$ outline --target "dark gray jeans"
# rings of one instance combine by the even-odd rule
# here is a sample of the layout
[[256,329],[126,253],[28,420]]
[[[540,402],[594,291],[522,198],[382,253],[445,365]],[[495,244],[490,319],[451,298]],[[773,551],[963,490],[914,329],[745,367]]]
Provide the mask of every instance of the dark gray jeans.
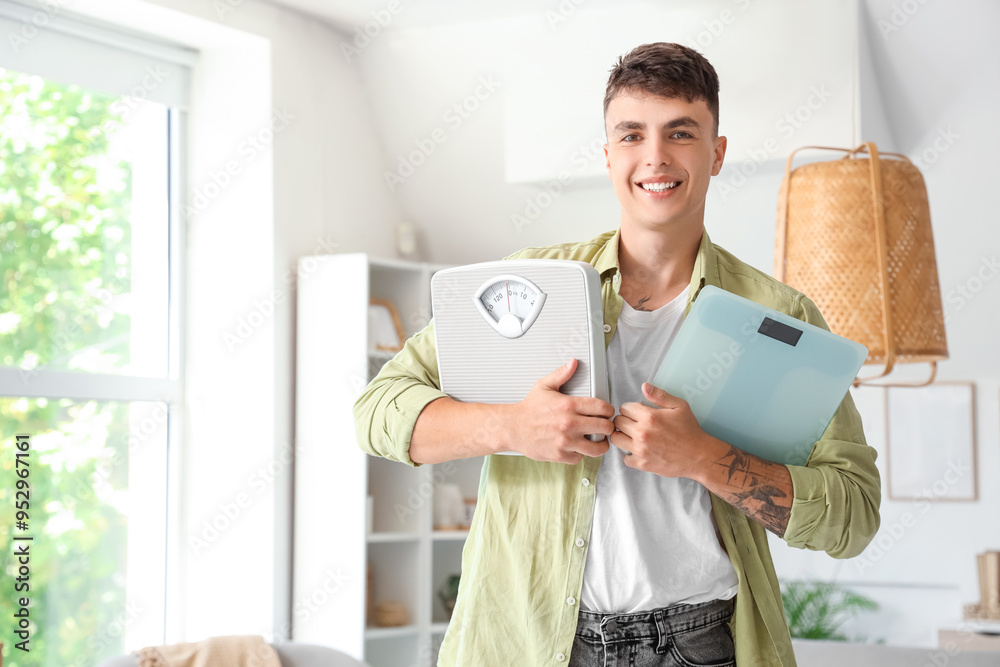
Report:
[[681,605],[644,612],[624,614],[604,614],[580,609],[577,629],[568,667],[718,667],[735,666],[735,649],[728,622],[733,612],[734,600],[715,600],[692,605]]

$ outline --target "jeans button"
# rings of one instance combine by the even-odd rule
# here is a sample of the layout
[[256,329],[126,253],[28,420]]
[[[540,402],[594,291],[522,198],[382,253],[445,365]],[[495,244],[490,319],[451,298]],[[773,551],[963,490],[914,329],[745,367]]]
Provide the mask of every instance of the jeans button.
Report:
[[609,633],[614,633],[617,629],[617,625],[616,621],[612,620],[607,623],[605,627],[605,631]]

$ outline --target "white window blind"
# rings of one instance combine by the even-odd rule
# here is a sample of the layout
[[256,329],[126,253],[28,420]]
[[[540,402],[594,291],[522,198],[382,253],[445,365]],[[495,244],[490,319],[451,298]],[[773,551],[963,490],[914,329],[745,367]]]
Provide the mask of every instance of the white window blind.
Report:
[[157,37],[125,32],[119,27],[104,26],[90,19],[75,16],[66,8],[67,0],[49,0],[36,4],[0,0],[0,42],[0,67],[22,72],[112,95],[137,97],[184,110],[188,110],[190,70],[199,57],[196,51],[165,42]]

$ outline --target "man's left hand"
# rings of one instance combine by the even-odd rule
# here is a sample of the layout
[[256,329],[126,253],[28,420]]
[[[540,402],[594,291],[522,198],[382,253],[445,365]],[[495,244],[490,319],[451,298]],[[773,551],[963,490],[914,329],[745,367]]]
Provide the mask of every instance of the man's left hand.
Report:
[[642,387],[643,395],[660,409],[633,402],[623,404],[613,422],[617,431],[608,438],[614,445],[632,454],[623,460],[630,467],[668,477],[685,477],[698,482],[778,536],[783,536],[789,521],[794,492],[791,476],[787,467],[748,453],[710,435],[702,429],[685,401],[645,382]]

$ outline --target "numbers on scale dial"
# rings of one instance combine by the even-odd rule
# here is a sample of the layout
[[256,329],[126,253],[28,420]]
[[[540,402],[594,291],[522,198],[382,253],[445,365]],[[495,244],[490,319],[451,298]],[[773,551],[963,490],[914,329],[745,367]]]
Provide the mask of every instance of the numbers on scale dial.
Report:
[[533,324],[545,300],[545,294],[529,280],[518,276],[499,276],[488,281],[481,286],[474,298],[477,307],[488,323],[500,334],[509,338],[520,337]]

